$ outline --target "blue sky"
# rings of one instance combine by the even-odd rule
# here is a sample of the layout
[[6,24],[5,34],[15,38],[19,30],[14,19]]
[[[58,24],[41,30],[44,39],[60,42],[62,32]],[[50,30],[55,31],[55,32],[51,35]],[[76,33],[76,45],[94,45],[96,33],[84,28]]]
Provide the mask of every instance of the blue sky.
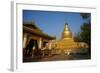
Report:
[[28,10],[23,10],[23,21],[30,22],[34,21],[39,28],[43,30],[43,32],[44,32],[52,36],[57,36],[55,37],[60,38],[64,28],[64,24],[67,22],[68,23],[71,30],[73,34],[73,35],[78,32],[80,31],[80,27],[83,23],[87,21],[88,20],[83,20],[81,16],[80,17],[80,13],[72,12],[62,12],[48,11],[42,11]]

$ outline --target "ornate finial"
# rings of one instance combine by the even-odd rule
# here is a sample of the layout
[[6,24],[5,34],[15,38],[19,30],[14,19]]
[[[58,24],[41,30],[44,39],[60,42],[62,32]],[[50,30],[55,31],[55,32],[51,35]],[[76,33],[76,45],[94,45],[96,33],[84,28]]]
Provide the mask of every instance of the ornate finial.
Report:
[[68,25],[67,21],[66,23],[65,21],[65,25]]

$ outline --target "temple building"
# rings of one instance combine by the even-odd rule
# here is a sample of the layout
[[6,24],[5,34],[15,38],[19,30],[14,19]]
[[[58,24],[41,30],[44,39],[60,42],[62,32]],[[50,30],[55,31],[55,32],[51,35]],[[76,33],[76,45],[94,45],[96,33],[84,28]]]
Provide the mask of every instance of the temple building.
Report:
[[59,49],[60,50],[64,53],[74,52],[78,52],[79,50],[79,52],[83,51],[81,52],[87,51],[88,45],[86,43],[82,42],[76,42],[75,43],[74,38],[70,29],[67,23],[65,23],[64,29],[62,33],[62,35],[60,40],[56,40],[55,43],[55,49]]
[[51,41],[52,43],[52,40],[55,40],[55,37],[50,36],[42,31],[41,29],[36,26],[34,22],[24,22],[23,25],[23,54],[31,54],[32,56],[32,50],[38,50],[38,52],[40,48],[40,50],[49,49],[50,50],[52,45]]

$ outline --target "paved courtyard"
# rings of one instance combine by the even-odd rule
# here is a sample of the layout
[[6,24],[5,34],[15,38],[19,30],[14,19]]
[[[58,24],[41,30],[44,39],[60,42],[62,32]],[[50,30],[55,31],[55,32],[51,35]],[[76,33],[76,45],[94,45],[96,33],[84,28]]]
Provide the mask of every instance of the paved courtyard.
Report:
[[42,58],[38,57],[33,57],[35,58],[29,57],[24,57],[23,62],[37,62],[50,61],[55,61],[68,60],[80,60],[89,59],[91,58],[87,55],[69,55],[62,54],[58,55],[48,56]]

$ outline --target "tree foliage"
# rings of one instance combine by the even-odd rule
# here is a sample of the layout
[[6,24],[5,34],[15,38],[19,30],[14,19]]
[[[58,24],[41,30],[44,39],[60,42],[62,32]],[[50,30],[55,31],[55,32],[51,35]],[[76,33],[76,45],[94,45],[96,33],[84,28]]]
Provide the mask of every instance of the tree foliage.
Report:
[[81,32],[80,30],[79,36],[80,40],[86,43],[90,46],[91,38],[91,24],[87,23],[84,23],[81,27]]
[[84,19],[88,19],[90,17],[90,13],[80,13],[81,17]]
[[80,28],[81,29],[79,33],[78,31],[78,35],[77,35],[80,40],[81,41],[87,43],[89,47],[88,50],[88,54],[91,55],[91,14],[87,13],[80,13],[80,17],[81,16],[83,20],[88,20],[82,24]]

